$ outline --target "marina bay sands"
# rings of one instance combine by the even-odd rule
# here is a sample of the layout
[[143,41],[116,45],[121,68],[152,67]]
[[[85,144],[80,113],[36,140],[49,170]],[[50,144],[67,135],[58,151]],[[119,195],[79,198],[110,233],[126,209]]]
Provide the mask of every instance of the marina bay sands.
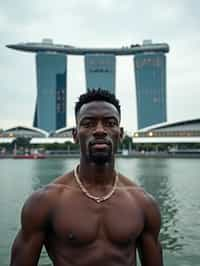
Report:
[[86,90],[97,89],[104,89],[109,91],[114,94],[116,93],[116,56],[133,56],[133,61],[135,73],[132,73],[135,77],[137,115],[138,129],[167,121],[166,83],[166,58],[165,53],[169,52],[169,45],[165,43],[154,43],[150,40],[146,40],[141,44],[130,45],[129,47],[113,48],[81,48],[68,45],[54,44],[51,39],[43,39],[41,43],[32,42],[6,45],[9,48],[26,52],[31,52],[36,53],[36,68],[37,90],[37,97],[35,105],[35,112],[33,120],[33,126],[46,131],[52,132],[58,129],[66,127],[67,113],[66,114],[67,90],[67,78],[68,74],[67,61],[67,55],[73,55],[84,56],[86,84]]

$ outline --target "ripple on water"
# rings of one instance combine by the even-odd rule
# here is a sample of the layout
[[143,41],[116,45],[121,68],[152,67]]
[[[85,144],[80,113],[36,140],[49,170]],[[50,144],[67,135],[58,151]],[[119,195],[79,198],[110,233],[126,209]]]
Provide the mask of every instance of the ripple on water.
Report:
[[[200,242],[200,197],[199,195],[200,181],[199,175],[200,171],[200,166],[199,159],[122,159],[118,159],[116,163],[117,169],[135,181],[140,185],[148,192],[153,195],[158,202],[160,207],[162,218],[162,225],[160,237],[164,250],[164,266],[191,266],[199,266],[200,256],[199,252]],[[20,214],[21,208],[25,200],[32,191],[51,182],[53,178],[70,170],[77,164],[78,160],[74,159],[60,160],[26,160],[0,160],[1,177],[0,196],[0,209],[1,213],[0,222],[0,266],[8,265],[10,248],[13,240],[19,227]],[[51,265],[51,264],[44,249],[40,261],[40,265]]]

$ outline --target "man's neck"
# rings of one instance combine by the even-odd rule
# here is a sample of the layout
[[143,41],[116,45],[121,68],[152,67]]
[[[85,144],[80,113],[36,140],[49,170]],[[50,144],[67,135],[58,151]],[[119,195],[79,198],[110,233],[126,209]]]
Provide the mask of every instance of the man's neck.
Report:
[[80,180],[86,184],[90,186],[102,186],[113,185],[115,179],[116,173],[115,169],[114,168],[114,162],[111,162],[100,165],[93,163],[86,163],[82,161],[80,161],[80,164],[77,170]]

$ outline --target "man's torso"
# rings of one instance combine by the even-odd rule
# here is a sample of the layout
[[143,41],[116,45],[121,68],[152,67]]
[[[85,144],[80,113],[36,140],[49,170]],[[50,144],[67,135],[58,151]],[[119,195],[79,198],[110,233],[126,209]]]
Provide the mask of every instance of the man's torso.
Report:
[[118,186],[111,198],[101,203],[97,203],[89,198],[76,186],[72,182],[66,178],[63,177],[55,182],[57,183],[51,185],[51,190],[55,190],[55,199],[54,206],[50,211],[48,221],[46,228],[46,234],[45,245],[48,253],[55,265],[61,266],[64,265],[106,265],[128,265],[135,265],[135,252],[137,243],[137,239],[140,235],[143,229],[144,221],[144,215],[138,200],[138,188],[130,183],[120,181]]

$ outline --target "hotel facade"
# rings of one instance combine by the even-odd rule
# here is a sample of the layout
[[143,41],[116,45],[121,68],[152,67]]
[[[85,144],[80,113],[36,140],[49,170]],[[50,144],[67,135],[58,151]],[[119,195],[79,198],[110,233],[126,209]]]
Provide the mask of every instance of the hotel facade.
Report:
[[35,113],[34,117],[33,126],[49,132],[51,132],[61,128],[66,127],[66,101],[67,103],[66,94],[66,90],[67,86],[66,82],[67,64],[67,59],[65,55],[49,53],[41,52],[36,54],[36,67],[37,89],[37,94],[35,108]]
[[138,129],[166,121],[167,117],[166,88],[166,60],[165,53],[169,52],[169,46],[165,43],[153,43],[150,41],[144,41],[142,45],[137,44],[119,48],[81,48],[68,45],[54,44],[52,40],[48,39],[44,39],[41,43],[22,43],[6,46],[9,48],[21,51],[36,53],[37,92],[37,96],[35,108],[35,112],[33,126],[47,131],[52,132],[56,130],[67,126],[66,120],[67,116],[66,112],[67,92],[67,55],[79,55],[84,56],[86,85],[86,90],[97,89],[104,89],[114,94],[116,93],[116,56],[123,56],[132,55],[134,59],[135,73]]

